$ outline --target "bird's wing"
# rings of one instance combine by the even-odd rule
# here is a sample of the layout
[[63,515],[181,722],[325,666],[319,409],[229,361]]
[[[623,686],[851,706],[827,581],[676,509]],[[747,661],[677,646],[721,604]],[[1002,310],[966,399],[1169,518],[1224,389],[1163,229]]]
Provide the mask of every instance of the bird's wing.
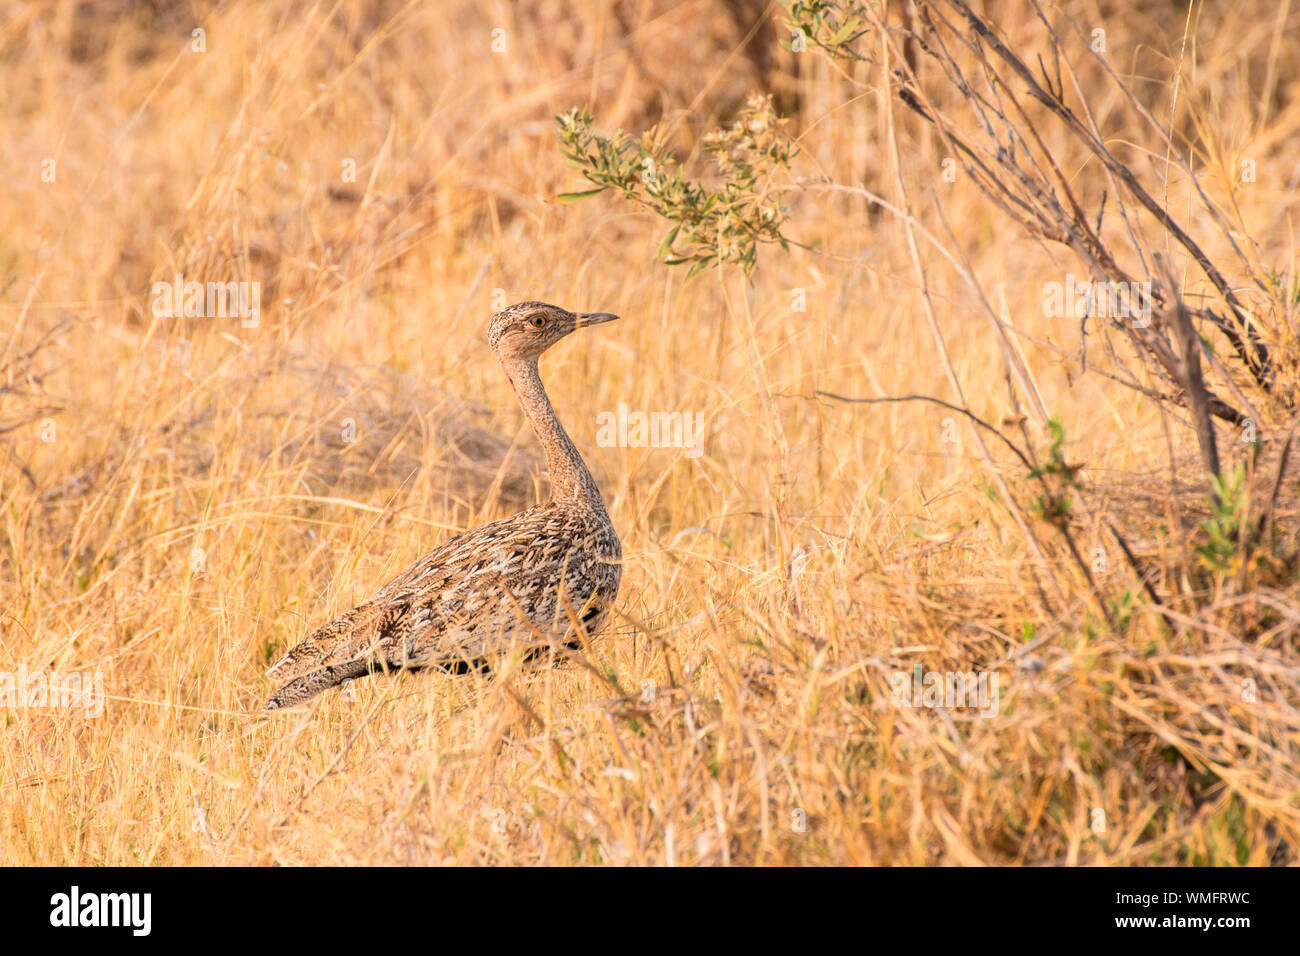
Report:
[[512,647],[546,643],[554,634],[566,632],[575,616],[593,633],[618,588],[619,566],[596,553],[608,550],[607,541],[594,541],[578,517],[544,505],[488,524],[451,539],[419,560],[363,604],[316,630],[267,672],[275,681],[292,683],[276,692],[268,706],[285,706],[306,699],[343,680],[383,666],[399,668],[452,660],[474,661]]
[[[432,612],[443,590],[454,583],[478,575],[493,556],[489,540],[499,536],[494,527],[512,519],[506,518],[455,536],[421,557],[397,577],[388,582],[366,601],[312,632],[267,670],[267,676],[276,681],[287,681],[313,670],[356,658],[376,649],[397,630],[405,630],[418,621],[422,629],[439,625]],[[414,618],[407,618],[413,604],[425,604]]]

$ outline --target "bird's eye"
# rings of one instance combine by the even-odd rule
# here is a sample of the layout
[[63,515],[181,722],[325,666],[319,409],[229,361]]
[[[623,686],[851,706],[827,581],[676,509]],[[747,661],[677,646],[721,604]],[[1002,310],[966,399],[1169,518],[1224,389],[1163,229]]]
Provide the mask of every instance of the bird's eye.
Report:
[[535,329],[543,329],[547,323],[547,319],[545,315],[538,313],[529,317],[528,322]]

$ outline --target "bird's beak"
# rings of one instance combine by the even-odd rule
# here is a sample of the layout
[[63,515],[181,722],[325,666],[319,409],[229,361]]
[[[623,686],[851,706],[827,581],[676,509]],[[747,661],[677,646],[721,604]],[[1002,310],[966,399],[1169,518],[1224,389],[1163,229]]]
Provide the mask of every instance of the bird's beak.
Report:
[[614,314],[606,313],[586,313],[584,314],[578,314],[576,326],[578,328],[607,322],[616,320],[620,317]]

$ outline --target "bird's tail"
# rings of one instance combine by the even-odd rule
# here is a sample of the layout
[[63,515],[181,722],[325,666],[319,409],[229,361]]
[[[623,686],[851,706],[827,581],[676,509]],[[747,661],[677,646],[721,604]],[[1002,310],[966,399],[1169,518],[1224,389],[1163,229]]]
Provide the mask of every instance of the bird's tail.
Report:
[[273,711],[295,706],[306,702],[322,692],[347,680],[365,676],[372,671],[372,663],[370,659],[362,658],[319,668],[305,673],[279,688],[263,706],[263,711]]
[[382,609],[377,609],[367,602],[312,632],[267,670],[267,676],[273,681],[282,684],[334,665],[344,665],[359,659],[376,659],[387,656],[384,638],[379,629],[384,621]]

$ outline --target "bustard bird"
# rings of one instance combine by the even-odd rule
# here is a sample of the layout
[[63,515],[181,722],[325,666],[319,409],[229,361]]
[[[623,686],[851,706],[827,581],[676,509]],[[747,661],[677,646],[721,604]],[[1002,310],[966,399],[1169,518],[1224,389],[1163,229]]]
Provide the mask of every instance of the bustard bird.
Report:
[[621,577],[621,545],[590,472],[555,415],[538,373],[538,359],[545,350],[578,328],[617,319],[609,313],[576,314],[546,303],[527,301],[507,307],[492,318],[487,336],[545,453],[551,484],[551,501],[460,534],[427,553],[362,604],[312,633],[267,671],[281,685],[264,705],[268,711],[297,705],[346,680],[382,670],[429,666],[466,667],[512,647],[532,650],[568,643],[598,630],[616,597]]

